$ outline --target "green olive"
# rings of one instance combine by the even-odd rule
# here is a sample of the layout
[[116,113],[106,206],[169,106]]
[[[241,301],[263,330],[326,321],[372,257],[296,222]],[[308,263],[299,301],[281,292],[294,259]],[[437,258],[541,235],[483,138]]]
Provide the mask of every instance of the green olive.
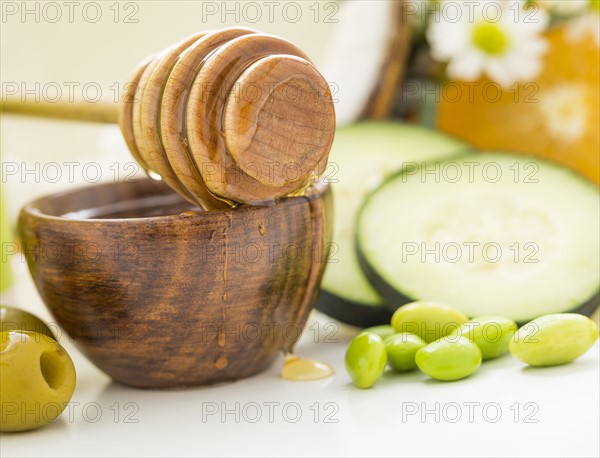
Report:
[[0,424],[0,431],[9,432],[31,430],[45,425],[57,419],[70,401],[75,388],[76,376],[74,365],[69,355],[55,340],[44,335],[28,331],[9,331],[0,333],[0,402],[2,413]]
[[362,332],[370,332],[378,335],[384,340],[389,337],[397,333],[397,331],[390,325],[377,325],[379,326],[375,326],[364,329]]
[[427,344],[416,334],[406,333],[399,333],[387,338],[384,342],[388,358],[388,363],[395,371],[402,372],[413,370],[417,367],[415,360],[415,356],[417,351]]
[[453,308],[446,305],[428,301],[417,301],[403,306],[396,310],[392,317],[391,323],[397,332],[407,332],[415,334],[422,338],[426,342],[432,342],[453,332],[465,322],[469,318],[461,312]]
[[507,318],[496,316],[479,316],[471,319],[463,324],[454,334],[458,334],[469,339],[479,346],[481,351],[483,360],[487,360],[495,358],[505,354],[508,350],[510,342],[518,328],[515,322]]
[[18,331],[20,330],[36,332],[47,336],[53,339],[57,339],[47,325],[40,319],[36,316],[30,313],[20,309],[4,305],[0,305],[0,332],[11,331]]
[[515,335],[509,346],[511,354],[521,361],[533,366],[552,366],[564,364],[572,361],[583,355],[593,346],[599,335],[598,326],[589,318],[580,314],[568,313],[561,313],[542,316],[522,326]]
[[383,373],[386,367],[387,357],[384,343],[380,336],[369,332],[365,332],[360,334],[352,340],[346,352],[345,359],[345,364],[347,372],[355,385],[360,388],[369,388],[376,383]]
[[451,381],[464,378],[472,374],[480,367],[482,360],[481,351],[477,345],[465,337],[459,336],[447,336],[433,342],[417,351],[415,358],[417,365],[421,371],[435,379],[445,381]]

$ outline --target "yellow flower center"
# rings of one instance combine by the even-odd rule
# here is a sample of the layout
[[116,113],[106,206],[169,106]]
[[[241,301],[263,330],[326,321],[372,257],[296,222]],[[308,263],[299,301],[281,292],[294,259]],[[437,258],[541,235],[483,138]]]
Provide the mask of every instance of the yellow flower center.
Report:
[[491,23],[483,22],[474,26],[472,33],[472,38],[474,45],[485,52],[485,53],[494,55],[501,54],[506,50],[509,44],[508,38],[502,29],[497,24]]

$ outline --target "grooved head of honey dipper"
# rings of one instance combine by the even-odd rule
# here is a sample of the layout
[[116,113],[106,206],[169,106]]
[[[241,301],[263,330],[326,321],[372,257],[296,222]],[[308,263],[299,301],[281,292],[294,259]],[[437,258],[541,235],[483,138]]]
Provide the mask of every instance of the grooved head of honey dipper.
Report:
[[255,62],[243,72],[227,99],[224,114],[223,130],[228,154],[242,171],[262,183],[275,189],[292,182],[306,181],[323,173],[333,140],[335,125],[335,115],[331,95],[326,81],[311,63],[299,57],[288,55],[271,55]]

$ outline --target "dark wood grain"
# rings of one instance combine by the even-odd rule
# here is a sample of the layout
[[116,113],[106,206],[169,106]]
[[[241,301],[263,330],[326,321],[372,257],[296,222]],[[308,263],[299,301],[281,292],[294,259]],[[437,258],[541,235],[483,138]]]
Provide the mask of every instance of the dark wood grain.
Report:
[[113,183],[90,187],[40,199],[25,207],[20,214],[19,230],[31,275],[44,301],[58,322],[91,361],[116,381],[136,387],[153,388],[181,387],[214,383],[247,377],[266,368],[278,352],[292,349],[314,303],[325,264],[331,233],[331,198],[329,188],[321,185],[309,189],[305,196],[286,198],[271,206],[256,207],[242,206],[234,210],[205,212],[193,207],[164,184],[150,180],[141,180],[136,183]]

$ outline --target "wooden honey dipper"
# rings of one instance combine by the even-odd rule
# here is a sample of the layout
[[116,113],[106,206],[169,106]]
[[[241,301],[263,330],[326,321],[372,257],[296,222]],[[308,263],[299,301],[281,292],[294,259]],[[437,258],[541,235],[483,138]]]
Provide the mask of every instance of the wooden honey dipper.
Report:
[[[208,210],[230,208],[240,203],[258,205],[304,191],[325,169],[335,130],[335,114],[328,84],[303,51],[284,39],[246,28],[227,28],[193,35],[145,61],[133,73],[120,105],[119,123],[126,142],[133,156],[151,177],[160,178],[189,201]],[[45,110],[27,110],[13,102],[3,105],[3,111],[40,113]]]

